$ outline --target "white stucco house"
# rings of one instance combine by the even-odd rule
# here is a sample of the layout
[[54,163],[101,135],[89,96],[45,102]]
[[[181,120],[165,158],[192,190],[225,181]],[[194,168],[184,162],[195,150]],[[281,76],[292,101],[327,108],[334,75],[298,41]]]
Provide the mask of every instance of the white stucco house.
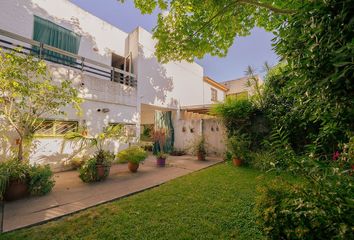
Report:
[[[188,142],[197,134],[216,135],[221,137],[210,137],[211,145],[217,149],[210,152],[221,152],[224,144],[221,135],[217,132],[221,127],[216,119],[212,119],[202,114],[214,103],[223,101],[226,95],[227,87],[204,76],[203,67],[196,63],[180,62],[159,63],[154,55],[154,47],[156,42],[152,39],[152,34],[139,26],[131,32],[127,33],[87,12],[67,0],[7,0],[0,3],[0,47],[4,49],[10,49],[18,45],[23,46],[25,52],[34,54],[47,60],[54,82],[63,79],[70,79],[84,101],[82,105],[83,115],[78,116],[72,108],[65,109],[67,116],[58,118],[49,115],[46,127],[37,134],[37,147],[32,157],[32,161],[49,163],[55,168],[61,168],[65,161],[75,153],[74,147],[69,144],[63,144],[63,134],[78,126],[83,125],[87,126],[91,134],[95,134],[101,131],[109,124],[124,124],[128,132],[138,139],[142,129],[148,125],[156,125],[156,112],[169,112],[170,121],[174,139],[174,147],[182,149],[187,147]],[[115,153],[127,145],[116,142],[111,144]],[[6,151],[2,149],[2,155]]]

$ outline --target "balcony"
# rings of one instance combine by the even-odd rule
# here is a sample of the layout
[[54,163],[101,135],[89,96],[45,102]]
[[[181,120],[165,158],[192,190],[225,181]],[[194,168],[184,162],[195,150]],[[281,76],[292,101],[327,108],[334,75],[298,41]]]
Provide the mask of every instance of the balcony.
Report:
[[0,48],[8,50],[15,50],[23,54],[30,54],[36,57],[53,63],[63,65],[78,70],[82,72],[91,74],[99,78],[102,78],[121,84],[135,88],[137,85],[136,75],[108,65],[74,54],[39,42],[13,33],[0,29]]

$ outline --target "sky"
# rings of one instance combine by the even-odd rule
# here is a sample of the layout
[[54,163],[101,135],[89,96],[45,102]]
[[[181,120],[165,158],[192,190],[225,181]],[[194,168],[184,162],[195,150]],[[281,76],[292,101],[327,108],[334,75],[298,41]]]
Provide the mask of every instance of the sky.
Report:
[[[259,74],[264,75],[263,68],[265,60],[271,65],[275,65],[278,61],[277,56],[272,49],[271,40],[273,37],[272,33],[267,32],[259,28],[252,29],[251,35],[246,37],[236,37],[233,45],[229,50],[227,56],[223,58],[207,56],[202,59],[195,61],[204,68],[204,74],[219,82],[239,78],[245,75],[245,70],[249,65],[256,69]],[[139,10],[135,8],[132,0],[126,0],[123,5],[116,0],[70,0],[75,4],[85,10],[111,24],[128,33],[133,31],[138,25],[151,32],[155,26],[158,12],[156,11],[150,15],[142,15]]]

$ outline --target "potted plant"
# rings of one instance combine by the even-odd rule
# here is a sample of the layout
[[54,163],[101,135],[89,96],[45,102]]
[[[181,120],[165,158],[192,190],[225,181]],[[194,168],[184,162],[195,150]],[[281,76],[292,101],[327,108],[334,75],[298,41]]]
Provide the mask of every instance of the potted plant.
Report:
[[206,159],[206,148],[205,139],[204,137],[200,137],[193,143],[192,148],[192,152],[197,156],[198,160],[203,161],[207,160]]
[[105,151],[104,148],[108,140],[117,139],[125,141],[124,134],[124,130],[123,125],[116,125],[112,126],[108,126],[103,132],[93,136],[90,136],[85,128],[79,131],[67,133],[64,138],[67,140],[73,141],[80,144],[80,149],[84,146],[89,147],[93,147],[96,151],[94,156],[83,164],[79,170],[80,174],[80,178],[85,182],[100,181],[106,179],[110,171],[111,163],[114,159],[114,155],[108,151]]
[[236,134],[228,139],[228,149],[231,153],[232,155],[232,160],[234,165],[236,166],[240,166],[243,164],[246,159],[246,158],[250,143],[245,134]]
[[140,147],[136,146],[132,146],[122,151],[117,154],[118,161],[122,163],[128,162],[128,169],[132,172],[134,173],[137,172],[140,163],[142,162],[146,159],[148,155],[146,151]]
[[52,178],[53,174],[48,165],[44,166],[38,165],[30,166],[27,161],[20,161],[17,159],[10,159],[12,160],[7,160],[0,163],[0,200],[3,199],[9,201],[16,200],[28,196],[29,194],[34,195],[42,195],[46,194],[51,191],[54,185],[54,181]]
[[80,179],[84,182],[95,182],[104,180],[108,177],[110,170],[111,164],[114,158],[114,155],[108,151],[100,150],[99,150],[95,155],[84,163],[79,170],[79,175]]
[[164,167],[166,164],[166,160],[168,156],[166,153],[162,152],[158,152],[154,155],[156,156],[157,163],[156,161],[157,165],[157,166],[162,167]]
[[29,191],[28,183],[29,173],[28,175],[30,166],[24,161],[20,161],[17,159],[11,159],[1,163],[0,168],[1,177],[0,182],[1,198],[10,201],[19,199],[24,197],[28,195]]

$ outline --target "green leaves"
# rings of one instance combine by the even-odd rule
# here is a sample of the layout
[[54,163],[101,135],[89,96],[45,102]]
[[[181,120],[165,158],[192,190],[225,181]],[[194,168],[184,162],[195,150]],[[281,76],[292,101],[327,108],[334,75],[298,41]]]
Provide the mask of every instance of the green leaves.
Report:
[[143,149],[137,146],[133,146],[121,151],[117,154],[118,160],[121,163],[131,162],[132,163],[138,164],[146,159],[148,155],[146,151]]
[[269,31],[275,29],[287,20],[289,16],[295,12],[299,7],[301,3],[291,1],[249,0],[240,0],[236,1],[232,0],[174,0],[170,1],[158,0],[134,0],[135,6],[140,9],[143,14],[150,14],[158,7],[164,10],[169,10],[167,15],[159,14],[157,25],[152,34],[158,41],[155,54],[161,62],[166,62],[174,60],[179,61],[183,60],[192,61],[196,58],[202,58],[207,54],[214,56],[225,56],[233,43],[236,36],[246,36],[250,34],[250,30],[256,26],[262,27]]
[[22,144],[23,140],[30,142],[36,130],[37,123],[43,118],[55,115],[56,116],[63,114],[61,108],[71,104],[78,110],[82,99],[79,99],[77,90],[72,87],[70,81],[63,79],[59,83],[52,80],[50,73],[44,61],[39,60],[30,55],[19,54],[18,50],[10,51],[0,51],[0,114],[5,120],[0,123],[3,128],[16,131],[20,140],[18,156],[21,160],[23,156],[23,148]]

